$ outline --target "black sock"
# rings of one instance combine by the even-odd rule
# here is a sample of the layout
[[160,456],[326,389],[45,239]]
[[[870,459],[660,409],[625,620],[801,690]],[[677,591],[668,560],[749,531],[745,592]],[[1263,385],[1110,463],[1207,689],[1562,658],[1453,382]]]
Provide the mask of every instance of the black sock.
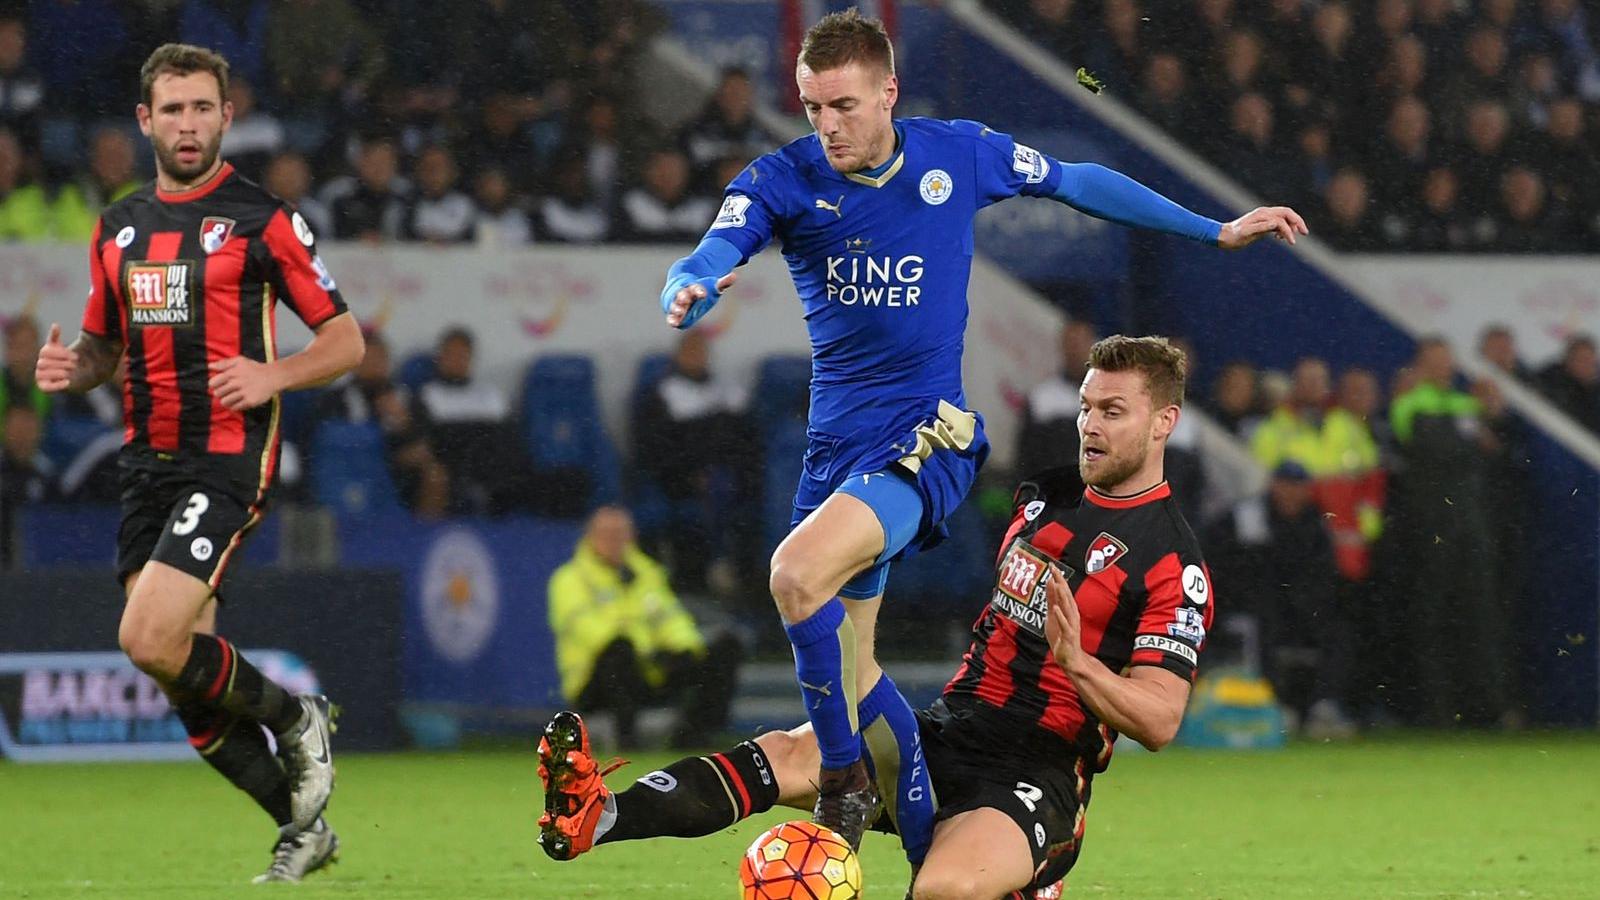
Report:
[[615,795],[616,821],[596,842],[603,843],[661,836],[694,837],[712,834],[749,816],[772,808],[779,796],[778,785],[763,751],[753,742],[747,741],[724,753],[681,759],[662,770],[646,775],[628,789]]
[[289,781],[283,768],[270,749],[264,733],[256,722],[243,720],[204,703],[191,700],[178,704],[176,711],[188,734],[190,743],[205,761],[235,786],[250,796],[281,827],[292,821]]
[[193,637],[191,653],[175,684],[181,695],[201,703],[213,705],[234,716],[258,722],[281,736],[297,724],[302,714],[300,703],[275,683],[266,678],[227,641],[212,635],[196,633]]

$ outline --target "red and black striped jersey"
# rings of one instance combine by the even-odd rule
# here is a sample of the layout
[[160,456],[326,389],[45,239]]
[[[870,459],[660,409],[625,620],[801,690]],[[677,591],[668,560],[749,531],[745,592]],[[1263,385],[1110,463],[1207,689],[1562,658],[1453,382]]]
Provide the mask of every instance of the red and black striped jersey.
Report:
[[1056,562],[1067,576],[1081,615],[1083,645],[1111,670],[1121,672],[1135,665],[1156,665],[1192,681],[1215,608],[1210,577],[1196,540],[1165,483],[1131,497],[1111,497],[1084,487],[1074,468],[1054,470],[1022,484],[1016,495],[1012,520],[1001,546],[992,600],[974,624],[974,637],[961,666],[944,691],[997,708],[1031,731],[1041,730],[1066,742],[1099,772],[1108,764],[1115,735],[1083,704],[1064,670],[1054,660],[1045,637],[1046,585],[1050,562]]
[[125,345],[128,369],[123,384],[125,444],[176,457],[211,457],[264,491],[271,481],[277,455],[279,400],[241,413],[227,410],[209,390],[210,364],[239,355],[265,362],[275,359],[275,306],[280,298],[313,330],[347,309],[316,249],[313,234],[299,213],[226,165],[206,184],[184,192],[166,192],[151,184],[106,208],[100,217],[90,250],[91,285],[82,330]]

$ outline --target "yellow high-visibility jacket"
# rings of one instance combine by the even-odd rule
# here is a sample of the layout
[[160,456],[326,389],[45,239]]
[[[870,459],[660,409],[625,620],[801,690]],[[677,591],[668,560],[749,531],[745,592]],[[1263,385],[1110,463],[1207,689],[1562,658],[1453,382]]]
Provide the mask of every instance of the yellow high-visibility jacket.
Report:
[[601,559],[586,542],[581,542],[573,558],[554,571],[548,584],[548,614],[555,640],[557,664],[564,696],[573,702],[592,678],[595,661],[603,650],[620,637],[630,641],[645,664],[645,676],[657,686],[665,676],[649,662],[656,654],[667,652],[705,652],[705,641],[691,615],[684,609],[669,586],[666,570],[636,547],[627,549],[626,564],[633,574],[631,582],[624,584],[621,573]]

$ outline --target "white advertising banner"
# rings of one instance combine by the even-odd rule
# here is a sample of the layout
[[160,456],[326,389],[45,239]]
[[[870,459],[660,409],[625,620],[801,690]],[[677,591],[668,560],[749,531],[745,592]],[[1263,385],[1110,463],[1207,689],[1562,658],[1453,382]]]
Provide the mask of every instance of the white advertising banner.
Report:
[[1462,355],[1475,353],[1480,333],[1489,324],[1502,324],[1512,328],[1523,361],[1535,369],[1556,358],[1568,336],[1576,332],[1600,333],[1600,257],[1353,256],[1341,258],[1341,267],[1416,334],[1443,334]]
[[[530,360],[546,353],[586,353],[596,359],[599,397],[608,432],[626,447],[628,405],[641,356],[671,349],[676,339],[660,315],[658,297],[666,269],[685,248],[536,248],[512,253],[417,246],[326,246],[322,253],[347,302],[362,322],[382,330],[395,350],[396,365],[413,352],[428,350],[444,327],[463,324],[476,335],[479,375],[499,382],[515,398]],[[1030,387],[1057,368],[1059,313],[997,270],[979,261],[974,264],[965,372],[969,403],[985,415],[999,464],[1011,460],[1020,400]],[[698,327],[714,336],[713,367],[726,376],[752,383],[759,360],[773,354],[808,354],[808,344],[800,307],[781,256],[769,251],[739,270],[739,282]],[[87,281],[86,249],[75,246],[0,246],[0,318],[29,311],[43,323],[60,322],[68,339],[77,332]],[[309,336],[290,312],[280,306],[279,337],[285,351],[302,346]]]

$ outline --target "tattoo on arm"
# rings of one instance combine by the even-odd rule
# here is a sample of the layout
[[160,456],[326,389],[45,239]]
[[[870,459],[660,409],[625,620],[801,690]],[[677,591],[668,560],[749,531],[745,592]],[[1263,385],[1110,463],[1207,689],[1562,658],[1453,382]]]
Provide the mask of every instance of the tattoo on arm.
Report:
[[122,343],[82,331],[70,348],[77,354],[78,362],[68,389],[75,393],[84,393],[107,381],[115,371],[124,349]]

